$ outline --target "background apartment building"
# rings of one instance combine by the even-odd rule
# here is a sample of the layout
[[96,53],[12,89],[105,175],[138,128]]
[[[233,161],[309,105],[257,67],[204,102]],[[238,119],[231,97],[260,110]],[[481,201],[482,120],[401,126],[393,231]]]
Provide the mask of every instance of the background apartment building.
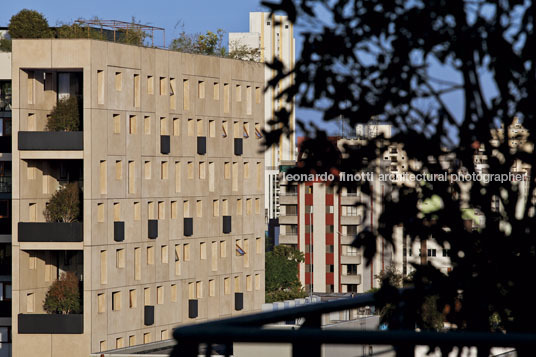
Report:
[[[293,25],[286,16],[271,16],[266,12],[250,12],[250,32],[238,33],[229,33],[229,45],[230,49],[243,45],[251,48],[260,50],[260,61],[269,63],[277,59],[283,63],[289,70],[293,69],[295,64],[295,45]],[[296,160],[295,132],[290,137],[282,136],[278,145],[268,149],[265,153],[266,170],[265,175],[265,209],[267,219],[276,219],[279,215],[279,167],[282,161]],[[295,114],[293,105],[289,105],[281,99],[275,98],[292,83],[292,77],[287,77],[275,88],[269,88],[264,95],[264,111],[266,120],[274,118],[275,112],[284,107],[291,112],[290,121],[290,128],[295,131]],[[275,71],[265,66],[265,85],[275,75]]]
[[[264,301],[264,221],[262,209],[264,186],[264,157],[259,152],[259,138],[251,133],[264,126],[264,68],[261,64],[90,40],[13,40],[12,66],[13,90],[13,236],[12,241],[13,271],[18,278],[13,281],[13,355],[66,356],[86,356],[90,353],[171,338],[172,327],[182,324],[258,310]],[[83,312],[79,314],[44,314],[43,303],[47,290],[62,272],[74,272],[81,282]],[[43,211],[57,188],[73,182],[79,183],[83,193],[82,220],[70,223],[46,222]],[[46,132],[47,116],[60,98],[78,97],[81,110],[81,131]]]
[[[358,189],[343,188],[339,190],[322,181],[298,183],[282,181],[280,199],[281,207],[279,244],[290,245],[302,251],[305,256],[305,262],[300,265],[300,279],[307,292],[330,293],[365,292],[378,286],[377,274],[391,266],[406,275],[414,271],[412,263],[418,264],[430,262],[446,273],[450,267],[449,249],[440,246],[432,239],[427,240],[425,244],[414,242],[404,235],[402,226],[396,227],[393,238],[394,247],[383,239],[377,241],[377,253],[370,266],[366,266],[362,250],[351,245],[357,235],[364,230],[376,232],[386,196],[391,193],[391,185],[397,183],[377,180],[368,183],[372,194],[364,194]],[[408,170],[408,161],[402,148],[387,144],[382,158],[378,159],[376,175],[383,173],[400,174]],[[392,128],[388,125],[369,124],[358,126],[356,130],[356,136],[352,138],[332,137],[342,153],[344,145],[361,145],[367,140],[381,134],[386,138],[390,137]],[[295,161],[283,162],[282,172],[295,165]],[[297,138],[299,144],[304,138]],[[364,206],[357,207],[358,202]]]

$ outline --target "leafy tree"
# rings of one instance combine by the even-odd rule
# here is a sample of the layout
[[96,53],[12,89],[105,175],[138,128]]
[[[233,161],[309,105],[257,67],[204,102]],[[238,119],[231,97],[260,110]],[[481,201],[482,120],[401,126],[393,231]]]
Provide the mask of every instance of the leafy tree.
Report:
[[1,38],[0,39],[0,52],[11,52],[12,48],[12,44],[11,39],[3,37]]
[[170,49],[186,53],[219,56],[224,57],[226,54],[226,50],[223,44],[223,39],[225,33],[223,29],[218,29],[215,33],[211,31],[207,31],[206,34],[197,33],[195,34],[188,34],[183,31],[179,36],[179,37],[173,40],[170,45]]
[[236,41],[234,41],[229,44],[229,52],[228,57],[230,58],[242,60],[260,62],[260,48],[253,48],[245,44],[242,44]]
[[71,25],[63,24],[55,29],[57,38],[76,39],[83,38],[87,38],[101,40],[107,40],[103,33],[101,33],[100,29],[93,27],[89,27],[81,26],[76,23]]
[[[374,289],[370,292],[378,293],[381,302],[378,306],[380,313],[382,323],[389,323],[398,317],[395,315],[396,305],[385,300],[382,295],[387,291],[397,291],[392,289],[413,287],[415,275],[405,276],[393,266],[389,266],[374,277],[380,282],[380,289]],[[433,296],[426,296],[416,304],[419,317],[416,322],[417,327],[426,330],[432,330],[439,331],[443,329],[445,318],[444,314],[439,310],[438,306],[439,296],[435,295]]]
[[62,187],[54,193],[46,207],[44,215],[47,222],[64,222],[68,223],[78,221],[80,218],[80,190],[78,182],[72,182]]
[[43,307],[46,312],[50,314],[74,314],[81,313],[81,302],[79,284],[79,278],[72,272],[65,273],[62,273],[59,279],[53,282],[46,295]]
[[272,302],[305,297],[306,295],[298,278],[298,264],[304,261],[304,257],[303,253],[291,247],[279,245],[274,247],[273,251],[266,253],[265,267],[266,269],[265,276],[266,302]]
[[147,33],[140,28],[135,25],[140,25],[140,22],[135,19],[133,16],[130,23],[135,24],[132,28],[126,29],[120,29],[117,34],[117,41],[121,43],[129,44],[130,45],[143,46],[144,42],[147,37]]
[[59,100],[56,106],[52,110],[49,118],[47,124],[47,130],[52,131],[76,131],[80,130],[80,126],[79,107],[77,98],[75,96],[71,96],[68,98]]
[[[393,245],[393,227],[401,225],[410,243],[430,238],[445,246],[449,242],[452,271],[446,276],[430,265],[417,265],[413,290],[383,290],[385,301],[396,306],[390,328],[414,328],[420,317],[423,299],[437,295],[436,308],[438,312],[450,306],[449,321],[455,320],[459,330],[494,331],[497,320],[505,332],[536,332],[536,293],[531,280],[523,272],[536,270],[535,181],[530,171],[536,164],[536,156],[532,152],[536,127],[536,59],[533,42],[536,37],[536,6],[535,1],[416,0],[370,1],[281,0],[263,2],[274,12],[287,13],[290,21],[303,27],[303,47],[294,68],[290,70],[277,61],[269,65],[277,72],[269,85],[274,87],[284,78],[292,76],[294,81],[279,97],[286,102],[295,100],[298,107],[320,110],[323,118],[327,122],[344,118],[352,126],[373,122],[392,125],[393,134],[389,139],[382,135],[369,139],[360,146],[346,146],[340,150],[329,144],[325,130],[300,123],[302,131],[311,138],[299,167],[288,173],[374,171],[387,145],[396,145],[404,150],[407,160],[417,164],[407,169],[413,173],[444,174],[443,163],[449,163],[451,172],[476,173],[475,153],[487,158],[488,172],[494,174],[508,174],[515,165],[529,171],[527,181],[472,181],[468,186],[453,182],[430,181],[415,185],[403,183],[391,187],[392,195],[386,194],[378,224],[358,235],[355,244],[363,248],[368,262],[376,254],[377,240],[381,238]],[[267,145],[277,145],[280,135],[288,135],[290,114],[284,105],[269,124],[277,128],[264,135]],[[468,229],[463,213],[465,208],[478,209],[486,224],[478,230]],[[441,205],[431,213],[420,212],[421,203],[435,195],[441,199]],[[339,182],[341,186],[359,186],[364,195],[371,192],[369,183]],[[500,135],[499,129],[508,130],[517,116],[524,127]],[[532,351],[518,347],[518,356],[532,355]],[[482,347],[478,353],[485,355],[488,351]]]
[[8,27],[8,33],[12,39],[23,38],[48,38],[52,37],[52,32],[46,19],[42,14],[34,10],[24,9],[11,17]]
[[4,39],[0,40],[0,50],[7,51],[11,51],[11,39],[24,38],[48,38],[52,37],[52,32],[46,19],[42,14],[34,10],[24,9],[11,17],[8,28],[9,39]]

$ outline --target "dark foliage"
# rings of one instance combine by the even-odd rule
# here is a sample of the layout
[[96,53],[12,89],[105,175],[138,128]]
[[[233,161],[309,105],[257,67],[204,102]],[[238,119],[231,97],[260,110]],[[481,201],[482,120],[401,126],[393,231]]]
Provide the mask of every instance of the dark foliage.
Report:
[[62,222],[69,223],[79,221],[81,213],[80,206],[81,206],[80,199],[81,191],[78,182],[71,182],[57,190],[52,196],[45,209],[44,215],[47,222]]
[[59,280],[54,281],[46,295],[43,307],[46,312],[52,314],[75,314],[81,312],[81,300],[80,295],[79,280],[73,272],[68,272],[66,273],[62,273]]
[[289,246],[275,246],[272,252],[266,252],[266,279],[265,283],[266,295],[266,302],[273,302],[305,297],[306,295],[298,278],[298,264],[304,261],[304,257],[303,253]]
[[72,96],[67,99],[63,99],[59,100],[57,104],[53,109],[48,120],[47,125],[47,129],[50,131],[76,131],[80,130],[80,121],[79,108],[78,101],[75,96]]
[[[273,86],[283,77],[293,75],[296,82],[280,95],[287,102],[295,98],[297,106],[320,109],[326,121],[344,117],[351,126],[371,120],[392,125],[394,135],[390,138],[379,136],[363,145],[345,148],[346,154],[336,161],[323,131],[313,128],[307,148],[309,157],[315,154],[315,160],[300,161],[297,171],[308,172],[322,170],[344,171],[348,173],[373,170],[388,144],[400,144],[410,161],[421,165],[412,168],[414,172],[443,173],[439,158],[449,156],[453,172],[461,168],[470,173],[476,172],[474,157],[476,149],[487,161],[489,174],[507,174],[515,164],[527,168],[529,177],[526,182],[473,181],[468,189],[457,183],[435,181],[414,185],[405,184],[392,186],[393,194],[386,196],[378,227],[358,235],[356,245],[364,247],[368,259],[375,253],[377,238],[392,243],[393,227],[402,225],[406,236],[413,241],[433,238],[440,244],[450,243],[453,270],[446,276],[428,264],[417,266],[414,281],[414,290],[401,293],[387,287],[378,293],[379,298],[395,306],[389,328],[414,328],[419,319],[423,300],[435,297],[436,311],[448,311],[447,319],[462,330],[521,332],[536,332],[536,294],[527,272],[536,271],[536,200],[525,197],[534,197],[535,181],[529,170],[535,165],[536,156],[532,154],[533,135],[536,131],[536,61],[534,42],[536,38],[536,4],[531,1],[481,1],[445,0],[415,1],[283,0],[279,2],[264,2],[271,10],[287,13],[292,21],[302,24],[304,45],[292,73],[276,62],[271,65],[278,72],[269,85]],[[272,121],[283,128],[265,135],[268,146],[278,142],[278,136],[289,132],[289,114],[281,110]],[[525,139],[518,133],[498,135],[496,129],[511,125],[515,117],[519,117],[529,134]],[[486,223],[478,229],[467,229],[464,209],[477,209]],[[442,205],[431,214],[420,211],[421,203],[435,195]],[[461,106],[459,113],[449,105],[448,95],[456,97]],[[532,355],[521,349],[518,355]],[[366,193],[368,184],[360,188]]]
[[11,17],[8,27],[9,38],[4,38],[0,39],[0,51],[4,51],[11,52],[11,39],[22,38],[47,38],[52,37],[52,32],[45,17],[40,13],[34,10],[23,9]]

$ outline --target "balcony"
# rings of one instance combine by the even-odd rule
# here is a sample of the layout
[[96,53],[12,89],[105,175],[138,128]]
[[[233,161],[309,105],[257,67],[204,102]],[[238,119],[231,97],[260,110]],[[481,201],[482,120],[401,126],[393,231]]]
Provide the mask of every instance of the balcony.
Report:
[[358,198],[355,193],[349,193],[346,195],[342,195],[341,198],[341,205],[354,205],[357,201],[358,203]]
[[0,193],[11,193],[12,191],[12,177],[10,176],[0,176]]
[[193,234],[193,218],[185,217],[184,220],[184,228],[183,226],[184,231],[183,232],[184,236],[192,236]]
[[125,230],[124,226],[124,222],[120,221],[115,221],[114,224],[114,241],[119,242],[125,241],[124,240],[124,234]]
[[231,222],[232,224],[231,217],[232,216],[222,216],[223,222],[223,233],[226,234],[231,233],[232,227]]
[[279,218],[279,224],[297,224],[298,220],[298,219],[297,215],[281,215]]
[[350,245],[354,242],[355,238],[355,235],[354,235],[348,234],[350,235],[341,235],[340,240],[341,238],[341,244]]
[[11,153],[12,151],[12,137],[10,136],[0,136],[0,153]]
[[83,326],[83,314],[18,314],[18,334],[82,334],[84,329]]
[[297,193],[281,193],[279,197],[279,203],[282,205],[297,205],[298,201]]
[[298,244],[298,237],[296,234],[292,235],[293,234],[289,235],[284,234],[286,235],[280,235],[279,238],[279,244],[291,244],[295,245]]
[[10,217],[6,217],[4,218],[0,218],[0,235],[11,235],[12,233],[12,224],[11,219]]
[[162,154],[169,154],[170,152],[170,136],[168,135],[161,135],[161,150],[160,150]]
[[145,306],[144,307],[144,325],[146,326],[150,326],[154,324],[154,306],[147,305]]
[[198,300],[196,299],[191,299],[189,300],[188,301],[188,317],[192,319],[198,317]]
[[358,225],[362,223],[362,218],[363,217],[355,215],[357,216],[342,216],[340,217],[342,226],[343,225]]
[[18,222],[18,242],[83,242],[83,223],[81,222],[64,223],[56,222]]
[[151,219],[153,220],[148,220],[148,238],[152,239],[156,239],[158,236],[158,220],[157,220]]
[[1,300],[0,303],[0,318],[10,318],[12,315],[12,301],[10,300]]
[[235,294],[235,311],[239,311],[243,310],[244,301],[243,297],[243,293],[238,292],[236,293]]
[[341,284],[361,284],[361,274],[354,274],[352,275],[341,275]]
[[12,273],[12,266],[11,262],[1,262],[0,265],[0,276],[2,275],[6,275],[10,276]]
[[341,255],[340,260],[341,260],[341,264],[361,264],[361,255],[350,256],[346,255]]
[[71,132],[67,131],[39,131],[41,132],[33,131],[22,131],[18,133],[18,150],[36,150],[59,151],[70,151],[83,150],[83,132],[79,131],[75,131]]
[[235,155],[239,156],[243,154],[243,139],[241,138],[235,138],[234,141],[234,155]]
[[197,154],[200,155],[205,155],[206,153],[206,137],[202,136],[198,136],[200,137],[197,137]]

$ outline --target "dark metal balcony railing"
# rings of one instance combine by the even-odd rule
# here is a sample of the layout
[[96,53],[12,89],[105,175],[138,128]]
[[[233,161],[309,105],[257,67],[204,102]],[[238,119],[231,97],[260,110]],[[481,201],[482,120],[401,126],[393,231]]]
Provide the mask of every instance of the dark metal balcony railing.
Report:
[[10,176],[0,176],[0,193],[11,193],[12,191],[12,177]]
[[13,316],[12,315],[12,301],[10,300],[1,300],[0,303],[0,317],[4,318]]
[[11,235],[12,233],[12,225],[11,218],[9,217],[4,217],[0,218],[0,235]]
[[0,136],[0,153],[11,153],[12,151],[12,137],[10,136]]
[[18,222],[18,242],[83,242],[83,222],[77,222],[67,223],[59,222]]
[[[437,346],[448,351],[455,346],[476,346],[482,356],[492,347],[508,347],[528,349],[532,350],[536,348],[536,334],[463,332],[420,332],[409,330],[378,331],[350,329],[321,329],[322,315],[338,311],[342,311],[375,305],[374,294],[359,294],[356,297],[274,311],[260,313],[221,320],[180,327],[174,330],[173,336],[178,342],[171,353],[171,357],[199,356],[201,346],[206,356],[210,356],[215,346],[224,347],[224,356],[231,356],[234,342],[273,343],[283,343],[292,344],[292,357],[303,356],[314,357],[321,356],[322,345],[328,344],[351,345],[374,345],[393,346],[397,356],[414,356],[416,345]],[[272,324],[301,318],[304,322],[299,329],[263,328],[266,324]]]
[[22,131],[18,133],[18,150],[59,150],[64,151],[83,150],[83,132],[79,131],[73,132],[49,132],[45,131],[41,132],[33,131],[28,131],[24,132]]
[[83,314],[18,314],[18,334],[83,334]]

